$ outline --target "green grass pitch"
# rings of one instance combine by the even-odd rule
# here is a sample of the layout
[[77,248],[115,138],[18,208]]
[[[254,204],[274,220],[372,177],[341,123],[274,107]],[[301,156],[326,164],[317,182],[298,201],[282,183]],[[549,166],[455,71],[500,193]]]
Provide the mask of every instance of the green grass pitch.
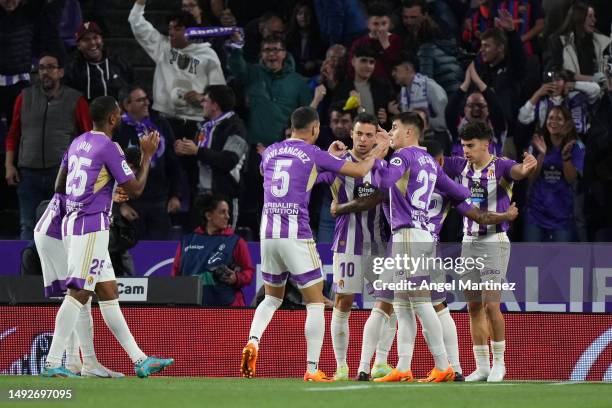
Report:
[[[0,381],[0,406],[23,407],[29,406],[70,407],[147,408],[158,407],[197,408],[216,407],[224,408],[241,407],[292,408],[325,406],[329,407],[374,408],[409,406],[418,408],[467,407],[515,408],[612,407],[612,383],[505,382],[500,384],[470,383],[425,384],[407,383],[380,384],[356,382],[320,383],[305,383],[297,379],[180,378],[176,377],[154,377],[142,380],[134,377],[113,380],[109,379],[50,379],[26,376],[1,376]],[[69,401],[44,401],[17,402],[8,399],[8,389],[72,389],[73,399]]]

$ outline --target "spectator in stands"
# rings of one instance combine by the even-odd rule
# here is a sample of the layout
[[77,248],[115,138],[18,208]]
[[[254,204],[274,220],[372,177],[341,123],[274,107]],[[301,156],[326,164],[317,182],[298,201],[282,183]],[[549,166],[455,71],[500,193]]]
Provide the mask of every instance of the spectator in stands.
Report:
[[169,21],[169,36],[163,36],[144,18],[145,4],[146,0],[136,0],[128,18],[132,30],[137,41],[152,59],[156,63],[153,86],[153,109],[157,111],[169,121],[177,138],[188,137],[196,133],[198,123],[201,117],[200,109],[201,95],[205,88],[211,84],[226,84],[218,56],[208,43],[189,43],[185,37],[185,28],[197,25],[191,13],[183,12],[170,16]]
[[596,18],[594,9],[583,1],[577,1],[571,7],[562,26],[556,34],[551,37],[551,55],[548,67],[562,67],[575,73],[577,81],[584,81],[605,82],[604,67],[604,52],[610,44],[610,38],[595,31]]
[[318,73],[321,65],[322,58],[325,54],[326,49],[320,36],[320,32],[313,9],[311,1],[305,0],[301,0],[296,3],[290,23],[287,35],[287,45],[288,51],[292,54],[296,64],[296,71],[301,74],[308,77]]
[[549,72],[545,73],[545,82],[522,107],[519,112],[518,120],[523,124],[537,123],[538,128],[543,128],[550,109],[555,106],[565,106],[570,110],[577,133],[581,135],[585,135],[589,126],[589,106],[597,102],[600,97],[600,87],[595,82],[575,81],[572,71],[562,70],[554,72]]
[[[246,140],[246,130],[243,121],[234,113],[235,97],[233,90],[225,85],[211,85],[205,90],[202,104],[204,121],[196,141],[185,139],[176,140],[175,149],[178,155],[189,155],[197,157],[199,173],[197,189],[197,197],[213,193],[221,194],[228,199],[231,225],[235,229],[238,213],[238,198],[243,184],[241,177],[249,149]],[[195,226],[200,221],[196,214]]]
[[480,55],[476,62],[476,71],[486,85],[492,88],[499,97],[506,121],[510,124],[515,123],[518,110],[521,105],[520,95],[521,85],[527,74],[525,67],[526,56],[519,36],[515,30],[512,16],[505,10],[500,10],[496,23],[498,27],[487,30],[481,37],[481,44]]
[[244,39],[245,43],[243,49],[243,55],[245,60],[249,63],[257,63],[261,55],[261,47],[263,39],[270,38],[274,38],[284,42],[286,37],[286,27],[283,19],[273,12],[267,12],[260,17],[248,23],[244,29],[245,34]]
[[118,99],[119,90],[133,82],[134,78],[131,66],[119,55],[110,53],[105,48],[101,28],[94,22],[85,22],[79,26],[74,35],[77,42],[77,50],[65,70],[65,84],[80,91],[90,101],[99,96],[110,95]]
[[[17,98],[10,130],[6,140],[6,156],[5,163],[7,184],[17,185],[20,213],[21,239],[28,240],[32,239],[35,222],[35,211],[40,202],[51,197],[54,192],[54,183],[62,157],[72,139],[82,133],[92,129],[87,102],[80,92],[63,85],[61,81],[64,71],[59,56],[43,53],[39,63],[40,82],[23,90]],[[15,167],[15,152],[19,146],[19,156]]]
[[531,184],[527,208],[527,216],[524,228],[524,241],[531,242],[566,242],[573,241],[574,221],[574,208],[575,192],[574,187],[577,180],[582,175],[584,163],[585,151],[584,147],[578,139],[570,111],[565,106],[554,106],[548,113],[545,126],[542,130],[542,134],[536,134],[533,139],[533,147],[537,150],[538,169],[529,176]]
[[449,95],[455,92],[460,85],[463,72],[457,60],[456,51],[456,42],[444,36],[441,29],[432,19],[427,12],[424,0],[410,0],[403,2],[402,13],[402,24],[396,32],[409,40],[404,42],[407,52],[418,57],[420,69],[420,73],[436,81]]
[[137,85],[121,89],[119,99],[124,111],[121,118],[121,123],[114,132],[113,139],[124,149],[140,147],[139,140],[149,132],[155,129],[160,135],[160,140],[156,154],[152,158],[148,179],[143,192],[139,198],[123,204],[120,209],[123,216],[135,226],[139,240],[168,240],[171,225],[169,214],[177,213],[181,209],[180,198],[180,184],[182,175],[179,163],[174,151],[174,134],[168,121],[155,112],[150,112],[148,95],[143,88]]
[[346,47],[339,44],[334,44],[327,50],[326,57],[321,66],[320,74],[312,77],[309,82],[310,87],[314,92],[319,85],[323,85],[326,91],[324,96],[315,108],[318,110],[321,126],[329,125],[329,110],[334,90],[345,78],[345,73]]
[[448,102],[447,95],[444,89],[432,79],[420,73],[419,68],[419,63],[417,59],[406,54],[393,69],[393,76],[397,85],[401,88],[396,100],[390,102],[388,108],[390,114],[397,115],[401,112],[405,112],[417,109],[424,109],[430,119],[430,125],[433,130],[442,132],[446,131],[445,111]]
[[372,77],[375,67],[377,54],[371,45],[365,44],[356,49],[351,61],[355,74],[353,79],[347,79],[340,84],[334,92],[332,101],[346,101],[350,96],[354,96],[358,98],[359,111],[375,115],[379,118],[380,123],[386,123],[388,119],[387,110],[387,105],[392,100],[390,88],[387,84],[381,83]]
[[[309,105],[312,99],[312,95],[305,78],[296,72],[293,58],[287,52],[283,41],[272,37],[264,39],[261,45],[261,62],[257,64],[250,64],[244,60],[242,50],[237,48],[232,50],[229,59],[229,67],[236,80],[245,86],[248,100],[249,116],[247,126],[249,143],[254,144],[260,143],[266,146],[282,139],[291,113],[297,108],[301,106]],[[234,39],[240,38],[239,34],[235,33]]]
[[228,224],[230,217],[228,204],[222,197],[215,195],[203,196],[198,205],[201,216],[200,226],[193,232],[184,236],[178,246],[174,260],[172,271],[172,276],[199,276],[203,287],[202,306],[245,306],[242,288],[250,284],[254,273],[254,269],[246,241],[236,234]]
[[384,3],[372,3],[368,9],[368,17],[367,24],[369,32],[363,36],[356,39],[351,46],[348,57],[349,64],[347,68],[350,77],[354,77],[355,73],[351,62],[357,49],[366,45],[370,46],[376,53],[375,57],[376,63],[372,77],[378,81],[388,83],[392,82],[391,68],[398,62],[403,46],[403,42],[401,37],[390,32],[391,24],[390,11]]
[[479,5],[471,10],[468,14],[465,21],[465,28],[462,35],[463,41],[470,51],[477,51],[480,47],[480,40],[483,33],[489,29],[494,27],[494,21],[501,9],[509,12],[513,16],[515,27],[519,34],[527,56],[531,56],[539,53],[539,47],[537,42],[537,38],[544,29],[545,22],[543,9],[540,0],[478,0]]
[[[493,138],[489,146],[490,153],[497,155],[502,155],[502,146],[507,134],[507,125],[498,95],[481,79],[472,62],[466,71],[464,80],[457,93],[450,98],[446,110],[446,120],[448,127],[453,139],[453,155],[463,156],[463,150],[460,144],[459,137],[461,130],[467,123],[477,121],[488,123],[492,130]],[[477,90],[476,90],[467,95],[473,83]],[[463,111],[463,116],[459,113]]]
[[359,0],[314,0],[314,5],[316,14],[323,38],[329,44],[341,44],[349,48],[355,39],[367,32],[367,18],[361,6]]
[[44,51],[53,53],[62,58],[63,48],[58,33],[57,26],[52,23],[47,12],[45,0],[33,0],[29,1],[17,0],[0,0],[0,40],[2,57],[0,59],[0,118],[5,117],[10,129],[15,101],[21,90],[29,85],[31,67],[36,55]]

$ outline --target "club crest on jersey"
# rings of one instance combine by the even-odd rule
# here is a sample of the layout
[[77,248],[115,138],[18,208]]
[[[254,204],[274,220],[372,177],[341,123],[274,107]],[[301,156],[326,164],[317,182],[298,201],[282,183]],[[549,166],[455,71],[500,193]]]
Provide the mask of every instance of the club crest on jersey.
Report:
[[488,169],[487,174],[487,179],[495,179],[495,168],[492,166]]
[[90,285],[93,283],[93,278],[94,280],[93,276],[89,275],[86,280],[87,280],[87,284]]
[[342,278],[338,283],[338,287],[341,289],[345,288],[344,287],[344,281]]
[[355,190],[354,195],[357,198],[368,197],[372,196],[375,193],[376,189],[370,182],[365,182],[364,184],[356,186]]
[[401,158],[400,157],[396,157],[390,160],[390,164],[391,164],[395,166],[401,166],[402,164],[403,163]]

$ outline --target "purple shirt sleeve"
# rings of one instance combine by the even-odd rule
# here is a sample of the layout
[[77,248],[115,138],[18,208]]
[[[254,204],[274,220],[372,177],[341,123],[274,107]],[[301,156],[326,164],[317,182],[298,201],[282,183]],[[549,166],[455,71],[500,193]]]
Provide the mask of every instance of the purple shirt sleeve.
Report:
[[511,170],[513,166],[517,164],[517,162],[513,160],[506,158],[499,158],[498,161],[498,169],[497,169],[504,178],[509,181],[513,181],[513,178],[511,176]]
[[476,208],[471,203],[469,198],[461,202],[453,201],[452,204],[456,209],[461,216],[465,216],[470,210]]
[[442,193],[446,195],[450,200],[457,202],[461,202],[465,200],[471,196],[470,191],[465,187],[455,182],[443,171],[441,167],[437,166],[438,173],[435,187]]
[[376,160],[374,167],[374,171],[376,179],[378,182],[378,187],[382,189],[390,188],[392,186],[402,177],[409,165],[408,161],[398,153],[394,153],[388,162],[381,160]]
[[63,156],[62,158],[60,167],[68,169],[68,151],[66,151]]
[[340,158],[338,158],[325,151],[321,151],[321,150],[317,148],[313,149],[312,156],[314,161],[318,168],[332,172],[338,173],[344,164],[346,162]]
[[337,176],[337,173],[333,173],[328,171],[327,171],[320,173],[317,177],[316,184],[320,183],[324,183],[330,185],[333,183]]
[[123,151],[117,143],[109,142],[105,148],[105,158],[104,163],[112,176],[118,184],[122,184],[130,180],[135,179],[135,175],[134,174],[125,160],[125,157]]
[[443,169],[450,178],[453,179],[460,175],[465,166],[467,162],[466,158],[455,156],[450,157],[444,157],[444,165]]

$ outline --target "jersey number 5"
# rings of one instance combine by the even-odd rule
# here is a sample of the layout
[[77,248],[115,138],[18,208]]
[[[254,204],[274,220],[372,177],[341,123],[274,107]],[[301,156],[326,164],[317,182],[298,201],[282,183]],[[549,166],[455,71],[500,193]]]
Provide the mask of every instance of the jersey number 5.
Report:
[[274,196],[281,198],[287,195],[289,188],[290,175],[287,171],[292,164],[291,160],[284,159],[276,161],[274,169],[274,173],[272,179],[274,182],[281,181],[272,186],[271,191]]
[[81,196],[84,192],[87,181],[87,174],[83,167],[89,167],[92,163],[91,159],[83,157],[77,157],[75,154],[69,157],[68,169],[70,169],[67,176],[66,189],[66,193],[75,197]]

